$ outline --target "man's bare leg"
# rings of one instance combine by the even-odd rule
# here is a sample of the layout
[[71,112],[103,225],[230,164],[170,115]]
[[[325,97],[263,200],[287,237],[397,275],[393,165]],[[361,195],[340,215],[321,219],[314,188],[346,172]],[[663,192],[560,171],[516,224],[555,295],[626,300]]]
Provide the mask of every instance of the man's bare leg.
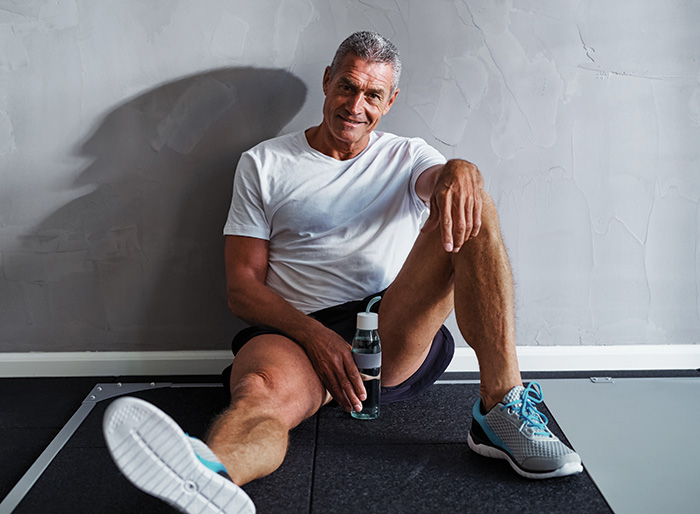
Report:
[[380,329],[385,357],[383,367],[384,385],[396,385],[411,376],[427,356],[433,337],[453,308],[463,337],[475,351],[480,365],[481,393],[486,407],[490,408],[501,399],[513,386],[522,384],[518,367],[515,341],[512,275],[502,239],[495,205],[487,194],[483,193],[484,200],[481,231],[478,236],[467,241],[458,253],[451,254],[444,251],[439,230],[420,234],[405,264],[397,278],[387,291],[380,307]]
[[498,403],[511,388],[522,383],[517,359],[514,320],[514,298],[512,274],[500,230],[500,226],[493,201],[484,193],[481,231],[477,237],[467,241],[453,260],[455,272],[455,316],[462,335],[475,352],[479,363],[482,399],[487,410]]
[[[483,192],[482,226],[478,236],[467,241],[457,253],[445,253],[439,231],[421,233],[397,279],[387,291],[380,308],[380,333],[390,373],[388,385],[398,384],[415,372],[426,357],[433,337],[453,305],[461,334],[475,351],[479,362],[482,401],[475,404],[468,442],[472,450],[487,457],[506,459],[517,473],[528,478],[539,479],[565,476],[582,472],[580,457],[549,432],[535,405],[542,391],[533,383],[526,389],[512,389],[522,385],[517,359],[515,341],[512,275],[501,236],[496,209],[490,197]],[[508,395],[509,410],[493,408]]]
[[241,485],[272,473],[281,465],[287,451],[289,431],[305,419],[313,415],[329,398],[303,349],[291,340],[277,335],[264,335],[252,339],[236,354],[231,377],[232,405],[216,419],[209,432],[207,443],[225,466],[234,483]]

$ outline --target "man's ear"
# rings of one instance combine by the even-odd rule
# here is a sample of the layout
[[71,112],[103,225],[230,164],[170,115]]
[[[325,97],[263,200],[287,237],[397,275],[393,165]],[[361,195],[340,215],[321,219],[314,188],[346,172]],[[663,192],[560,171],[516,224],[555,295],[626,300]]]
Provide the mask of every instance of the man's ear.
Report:
[[389,111],[393,105],[399,92],[399,91],[398,87],[392,94],[388,101],[383,113],[383,115],[386,115]]
[[324,95],[327,95],[327,89],[330,82],[331,78],[330,66],[327,66],[324,72],[322,87],[323,87],[323,91]]

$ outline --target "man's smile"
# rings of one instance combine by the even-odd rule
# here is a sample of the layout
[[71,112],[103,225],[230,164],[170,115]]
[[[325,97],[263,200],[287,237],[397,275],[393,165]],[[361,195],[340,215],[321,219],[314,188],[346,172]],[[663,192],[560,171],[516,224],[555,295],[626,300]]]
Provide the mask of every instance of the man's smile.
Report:
[[355,120],[344,117],[340,115],[338,115],[338,119],[339,118],[346,123],[353,125],[358,125],[363,124],[366,122],[364,121]]

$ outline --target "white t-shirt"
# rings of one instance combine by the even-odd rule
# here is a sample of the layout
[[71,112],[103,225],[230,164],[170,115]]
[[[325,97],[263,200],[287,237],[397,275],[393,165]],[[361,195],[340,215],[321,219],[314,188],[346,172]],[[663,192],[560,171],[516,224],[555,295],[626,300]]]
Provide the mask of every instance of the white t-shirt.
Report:
[[445,163],[445,158],[421,139],[401,137],[377,131],[371,133],[368,147],[353,159],[342,161],[329,157],[308,145],[304,130],[263,142],[242,155],[235,174],[232,202],[223,234],[253,237],[269,240],[269,259],[266,285],[304,313],[359,299],[388,287],[397,275],[416,239],[428,208],[415,192],[417,177],[429,167]]

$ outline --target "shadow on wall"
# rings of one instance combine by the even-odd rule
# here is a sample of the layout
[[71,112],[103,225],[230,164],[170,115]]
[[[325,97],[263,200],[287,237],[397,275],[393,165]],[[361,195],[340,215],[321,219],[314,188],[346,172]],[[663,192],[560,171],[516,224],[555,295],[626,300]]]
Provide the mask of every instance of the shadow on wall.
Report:
[[63,293],[51,295],[70,319],[75,333],[98,331],[100,341],[75,340],[61,350],[135,350],[226,349],[233,332],[243,324],[228,312],[225,296],[222,229],[228,210],[235,167],[241,153],[256,144],[275,135],[299,112],[305,99],[306,89],[300,80],[286,71],[246,68],[227,68],[200,74],[160,86],[125,103],[109,113],[79,151],[94,160],[76,180],[75,187],[95,186],[94,190],[62,207],[39,226],[37,235],[55,240],[58,267],[61,255],[84,251],[81,270],[61,280]]

